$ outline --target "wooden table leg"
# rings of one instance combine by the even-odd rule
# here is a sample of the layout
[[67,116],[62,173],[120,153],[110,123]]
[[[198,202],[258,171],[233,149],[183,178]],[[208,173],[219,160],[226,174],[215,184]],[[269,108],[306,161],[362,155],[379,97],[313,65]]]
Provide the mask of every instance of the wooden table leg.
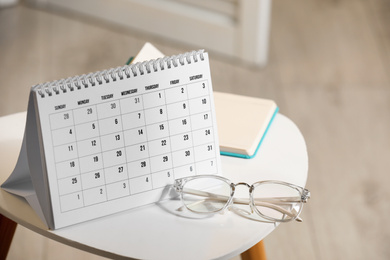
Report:
[[255,245],[251,248],[241,254],[241,259],[244,260],[266,260],[266,256],[265,249],[263,241],[261,241]]
[[6,259],[12,240],[16,229],[17,223],[11,220],[0,214],[0,260]]

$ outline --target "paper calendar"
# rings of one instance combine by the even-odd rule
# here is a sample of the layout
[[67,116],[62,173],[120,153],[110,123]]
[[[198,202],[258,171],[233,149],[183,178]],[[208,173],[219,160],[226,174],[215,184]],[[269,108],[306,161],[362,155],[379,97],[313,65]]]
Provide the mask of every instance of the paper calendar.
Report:
[[[24,141],[17,166],[11,176],[3,185],[4,189],[14,192],[27,186],[37,198],[27,198],[30,203],[43,218],[50,229],[56,229],[155,202],[161,199],[163,190],[177,178],[200,174],[220,174],[219,148],[212,86],[209,67],[208,54],[202,51],[195,51],[175,56],[166,57],[85,75],[38,85],[31,88]],[[27,184],[30,179],[33,186]]]

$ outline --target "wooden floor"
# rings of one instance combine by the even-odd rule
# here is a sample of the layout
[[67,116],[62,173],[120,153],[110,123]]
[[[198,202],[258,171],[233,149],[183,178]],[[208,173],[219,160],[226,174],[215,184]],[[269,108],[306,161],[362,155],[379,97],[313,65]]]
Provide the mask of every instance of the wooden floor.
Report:
[[[211,68],[214,90],[274,99],[280,107],[280,112],[291,118],[300,128],[307,142],[309,154],[309,176],[307,187],[312,191],[312,198],[303,211],[303,223],[283,224],[264,240],[269,259],[390,259],[390,200],[390,2],[385,0],[302,0],[290,1],[274,0],[273,4],[269,62],[266,68],[255,68],[211,53]],[[174,54],[191,50],[192,47],[179,45],[160,39],[67,14],[52,13],[23,6],[0,9],[0,116],[25,110],[30,86],[34,84],[118,66],[126,62],[128,56],[136,54],[145,41],[150,41],[166,54]],[[8,259],[99,259],[99,257],[64,246],[35,234],[18,226]]]

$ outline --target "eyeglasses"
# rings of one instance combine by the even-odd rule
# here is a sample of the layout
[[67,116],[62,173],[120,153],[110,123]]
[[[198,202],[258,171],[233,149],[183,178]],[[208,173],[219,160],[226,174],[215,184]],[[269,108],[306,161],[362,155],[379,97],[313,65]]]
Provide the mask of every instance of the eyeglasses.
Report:
[[[227,208],[232,210],[238,214],[248,216],[254,212],[263,219],[274,222],[286,222],[294,220],[301,222],[303,221],[299,216],[302,210],[303,204],[307,202],[310,197],[310,193],[308,190],[293,184],[279,181],[260,181],[250,185],[246,183],[239,183],[235,184],[223,177],[215,175],[200,175],[176,179],[173,186],[180,196],[182,202],[187,209],[195,213],[207,214],[219,212],[223,212]],[[234,198],[236,187],[241,185],[245,186],[249,188],[249,198]],[[250,205],[251,213],[240,208],[233,206],[233,204]]]

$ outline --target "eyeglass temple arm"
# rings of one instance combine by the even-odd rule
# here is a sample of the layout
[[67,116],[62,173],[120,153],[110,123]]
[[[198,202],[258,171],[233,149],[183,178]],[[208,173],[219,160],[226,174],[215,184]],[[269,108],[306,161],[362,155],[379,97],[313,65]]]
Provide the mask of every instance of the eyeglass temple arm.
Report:
[[[186,189],[185,191],[181,191],[187,194],[190,194],[199,196],[208,197],[214,199],[225,201],[227,202],[230,198],[231,197],[216,194],[208,192],[191,189]],[[285,214],[293,218],[295,217],[295,215],[281,207],[267,202],[256,200],[255,199],[256,206],[261,206],[270,208],[280,212],[281,213]],[[245,205],[249,205],[250,202],[249,199],[241,199],[233,198],[233,203],[241,204]],[[302,218],[296,217],[296,221],[302,222]],[[206,201],[211,199],[206,199],[201,201],[201,202]],[[200,202],[194,202],[197,204]]]
[[[256,203],[267,203],[265,202],[276,204],[282,204],[297,203],[302,202],[300,198],[301,197],[277,197],[273,198],[269,197],[271,198],[254,199],[254,200],[257,206],[258,204]],[[230,197],[213,193],[192,189],[188,189],[188,188],[184,190],[181,192],[188,194],[196,195],[206,197],[212,198],[216,198],[222,200],[229,200]],[[249,204],[249,199],[245,199],[233,198],[233,202],[240,204]]]
[[[260,201],[256,200],[258,201],[255,201],[256,206],[260,206],[265,207],[278,211],[283,214],[287,215],[292,218],[295,218],[296,221],[301,222],[302,222],[302,219],[298,216],[295,215],[281,207],[277,205],[271,203]],[[233,199],[233,203],[242,204],[248,205],[248,199]],[[298,213],[294,210],[296,209],[291,209],[296,213]]]
[[[268,202],[276,204],[295,203],[304,202],[306,202],[301,200],[301,198],[297,196],[298,197],[273,197],[257,199],[254,199],[255,202],[260,202],[260,203],[264,202]],[[229,197],[227,196],[220,195],[213,193],[192,189],[190,189],[186,188],[186,189],[182,191],[184,193],[201,196],[205,197],[216,198],[229,199]],[[249,203],[249,199],[242,199],[241,200],[245,200],[248,201],[243,203]],[[240,199],[234,198],[233,201],[236,202],[236,200],[240,200]]]

